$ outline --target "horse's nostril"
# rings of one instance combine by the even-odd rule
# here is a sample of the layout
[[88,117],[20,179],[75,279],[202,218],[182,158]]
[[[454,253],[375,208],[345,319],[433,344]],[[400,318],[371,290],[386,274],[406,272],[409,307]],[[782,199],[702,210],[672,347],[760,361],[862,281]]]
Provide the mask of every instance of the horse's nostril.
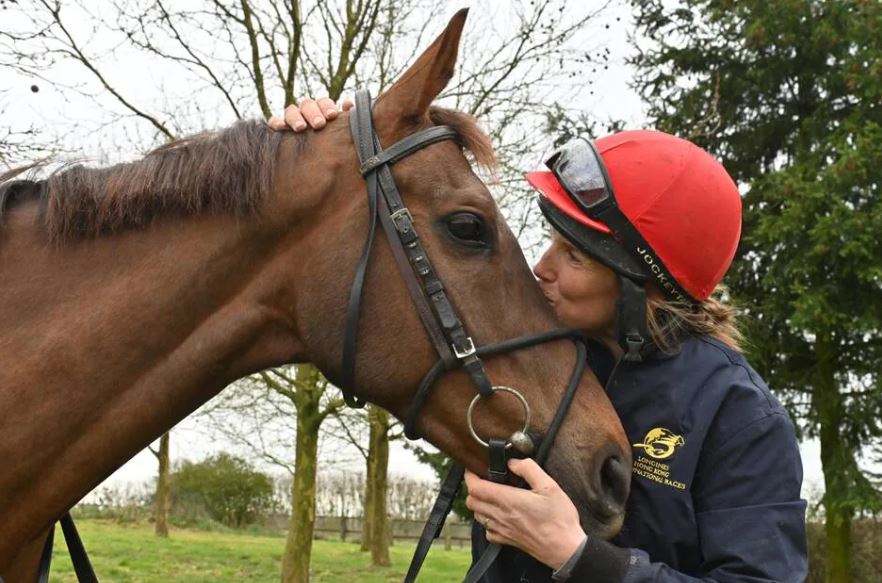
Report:
[[603,500],[609,505],[610,514],[617,514],[623,511],[629,493],[630,479],[630,473],[628,468],[618,455],[614,455],[607,458],[601,466],[600,475],[600,480],[602,496]]

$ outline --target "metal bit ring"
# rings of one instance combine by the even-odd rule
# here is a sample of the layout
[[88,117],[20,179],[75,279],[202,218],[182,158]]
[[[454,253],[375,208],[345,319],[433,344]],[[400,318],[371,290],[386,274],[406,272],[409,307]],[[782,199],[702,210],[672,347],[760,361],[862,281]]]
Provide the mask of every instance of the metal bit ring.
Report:
[[[531,419],[531,411],[527,402],[523,395],[516,390],[506,386],[492,386],[493,392],[501,391],[509,393],[513,395],[518,399],[522,406],[524,411],[524,424],[521,430],[525,434],[529,427]],[[473,421],[473,412],[477,402],[484,396],[479,393],[474,397],[469,406],[467,412],[467,423],[468,429],[472,437],[482,446],[489,448],[489,443],[478,436],[474,428]],[[508,450],[512,445],[510,440],[505,446]]]

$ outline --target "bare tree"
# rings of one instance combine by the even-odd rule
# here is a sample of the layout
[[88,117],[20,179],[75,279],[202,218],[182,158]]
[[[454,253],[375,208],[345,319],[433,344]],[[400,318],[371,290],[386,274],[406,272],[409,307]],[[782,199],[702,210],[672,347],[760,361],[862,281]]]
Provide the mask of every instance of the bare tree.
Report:
[[348,518],[361,516],[364,500],[364,473],[349,471],[327,471],[319,474],[317,485],[317,500],[316,505],[317,515]]
[[320,428],[327,418],[340,412],[346,404],[336,392],[328,393],[329,383],[313,365],[299,365],[265,371],[236,383],[202,409],[200,414],[209,418],[213,429],[267,463],[282,469],[292,476],[289,525],[282,567],[283,582],[308,581],[316,510],[316,482],[317,478]]
[[388,495],[387,480],[390,442],[404,437],[399,426],[386,410],[373,405],[360,410],[345,409],[330,417],[322,430],[328,441],[332,440],[359,455],[365,464],[364,481],[357,509],[363,520],[361,550],[371,553],[372,564],[379,566],[389,566],[390,525],[386,506]]
[[[316,511],[318,516],[343,517],[356,517],[361,515],[364,500],[365,476],[363,472],[333,470],[319,473],[317,485]],[[407,475],[391,473],[388,480],[387,512],[390,519],[420,520],[430,511],[434,502],[435,494],[434,490],[435,482],[416,478]]]
[[[27,9],[6,8],[17,16],[15,28],[0,28],[0,64],[15,68],[47,84],[58,85],[67,93],[85,96],[102,109],[114,113],[112,129],[139,127],[153,130],[152,144],[214,124],[256,114],[266,116],[295,101],[298,94],[328,95],[335,99],[358,84],[382,90],[408,64],[414,47],[425,45],[448,5],[424,0],[372,0],[327,2],[291,0],[206,0],[189,4],[157,0],[146,5],[132,0],[109,0],[97,11],[80,0],[34,0]],[[499,4],[487,0],[476,7],[471,25],[475,31],[465,36],[458,76],[443,97],[447,103],[475,114],[494,135],[502,164],[497,194],[520,232],[527,226],[521,172],[535,164],[547,144],[540,129],[557,104],[569,102],[575,93],[590,91],[607,58],[606,50],[587,35],[587,24],[603,16],[607,1],[579,8],[573,0]],[[125,86],[114,60],[130,59],[133,55],[161,67],[169,81],[148,98]],[[56,77],[54,71],[79,66],[79,73]],[[88,22],[92,30],[79,34],[72,22]],[[133,131],[132,140],[138,142],[146,137]]]
[[388,511],[389,517],[410,520],[420,520],[426,517],[434,504],[436,483],[430,481],[415,479],[408,475],[390,475],[389,484]]
[[370,431],[367,463],[363,548],[370,549],[373,565],[388,566],[390,562],[389,556],[390,526],[387,513],[387,491],[389,448],[389,431],[392,425],[389,413],[379,407],[371,405],[368,409],[368,414]]
[[168,522],[171,499],[170,448],[170,432],[166,432],[160,439],[158,449],[149,448],[158,461],[158,473],[155,491],[155,535],[165,538],[169,537]]
[[[0,129],[0,172],[4,168],[10,168],[31,161],[35,158],[41,158],[49,156],[53,151],[51,147],[43,142],[37,128],[32,124],[22,127],[16,127],[4,121]],[[0,119],[6,120],[10,119],[9,106],[6,97],[9,91],[0,89]],[[35,94],[40,88],[36,85],[32,85],[32,90]]]

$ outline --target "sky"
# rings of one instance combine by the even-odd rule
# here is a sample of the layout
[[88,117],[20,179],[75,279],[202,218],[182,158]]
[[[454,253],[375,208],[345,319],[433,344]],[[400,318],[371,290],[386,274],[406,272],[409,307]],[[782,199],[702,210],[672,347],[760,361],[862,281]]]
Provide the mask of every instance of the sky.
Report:
[[[5,103],[3,125],[19,128],[36,127],[72,128],[63,138],[66,149],[82,152],[83,157],[95,160],[118,157],[118,145],[147,139],[150,130],[128,126],[125,132],[145,131],[145,136],[118,133],[107,114],[96,111],[92,102],[62,93],[38,79],[26,78],[0,66],[0,88],[6,88],[6,94],[0,94],[0,104]],[[594,90],[577,92],[573,107],[589,111],[599,118],[624,119],[628,128],[644,127],[645,109],[639,97],[628,85],[633,73],[625,61],[632,50],[627,38],[633,26],[628,7],[622,2],[615,2],[591,32],[592,44],[605,45],[610,51],[609,65],[595,81]],[[140,55],[121,53],[103,62],[108,75],[132,88],[133,93],[153,91],[159,84],[173,94],[179,95],[188,91],[172,74]],[[172,433],[171,448],[173,460],[187,459],[196,460],[230,446],[204,430],[204,419],[190,417],[181,422]],[[140,453],[106,480],[103,486],[123,487],[127,484],[144,482],[156,477],[156,460],[148,451]],[[805,470],[804,495],[816,500],[822,489],[823,482],[817,441],[808,441],[800,445]],[[429,481],[437,480],[432,470],[420,464],[399,444],[393,443],[389,465],[392,472],[403,473]],[[466,34],[481,34],[486,22],[482,20],[482,10],[489,10],[489,0],[473,3]],[[53,72],[55,82],[74,84],[88,73],[71,67]],[[439,32],[447,17],[467,2],[444,2],[444,16],[436,25]],[[92,47],[114,46],[115,39],[91,38]],[[87,22],[76,22],[73,27],[74,33],[89,36]],[[351,462],[351,470],[362,471],[362,463]],[[212,123],[211,110],[204,112],[206,123]],[[99,132],[86,133],[82,128],[100,128]],[[35,94],[30,87],[39,85],[40,91]],[[542,159],[543,152],[537,152],[537,161]],[[536,256],[527,258],[534,263]]]

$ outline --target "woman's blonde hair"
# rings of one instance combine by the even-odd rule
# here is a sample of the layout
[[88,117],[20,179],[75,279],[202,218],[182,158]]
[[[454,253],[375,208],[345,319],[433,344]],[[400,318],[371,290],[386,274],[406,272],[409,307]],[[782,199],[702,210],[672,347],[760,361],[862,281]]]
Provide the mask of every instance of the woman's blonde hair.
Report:
[[655,345],[663,352],[674,352],[678,349],[680,340],[684,334],[705,335],[716,339],[738,352],[742,351],[743,336],[737,325],[737,309],[732,303],[728,290],[724,285],[719,284],[707,299],[699,304],[692,304],[684,302],[669,301],[660,293],[647,293],[647,325]]

